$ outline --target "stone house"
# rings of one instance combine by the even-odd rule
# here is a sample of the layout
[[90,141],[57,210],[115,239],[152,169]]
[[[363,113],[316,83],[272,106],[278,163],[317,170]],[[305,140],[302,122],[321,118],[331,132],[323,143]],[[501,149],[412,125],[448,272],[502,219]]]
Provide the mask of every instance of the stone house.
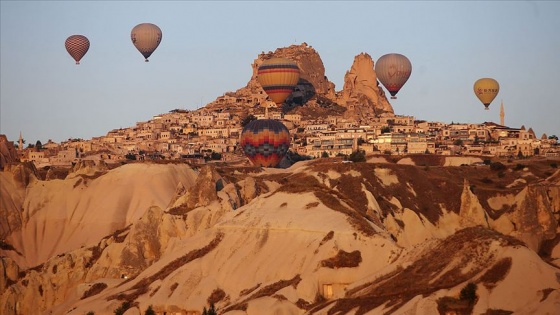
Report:
[[297,125],[298,124],[301,122],[301,118],[302,118],[300,114],[286,114],[285,116],[284,114],[284,119],[288,121],[290,121]]
[[407,152],[411,154],[421,154],[425,153],[428,148],[428,145],[425,134],[411,133],[413,134],[407,134],[406,136],[407,148]]

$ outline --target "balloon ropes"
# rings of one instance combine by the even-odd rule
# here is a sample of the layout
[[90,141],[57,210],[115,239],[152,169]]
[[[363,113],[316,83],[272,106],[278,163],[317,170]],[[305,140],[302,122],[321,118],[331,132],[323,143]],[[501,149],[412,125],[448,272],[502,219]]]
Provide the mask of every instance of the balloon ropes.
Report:
[[391,99],[397,99],[396,95],[409,78],[412,70],[412,65],[408,58],[403,55],[395,53],[387,54],[380,57],[375,65],[375,71],[379,80],[382,84],[389,92],[391,95]]
[[492,102],[499,92],[499,83],[495,80],[491,78],[481,78],[475,82],[473,88],[474,92],[478,99],[482,102],[485,107],[485,110],[489,110],[489,106],[491,102]]
[[290,144],[290,137],[288,129],[279,121],[271,119],[260,119],[252,121],[244,127],[241,136],[241,146],[245,154],[255,166],[268,167],[276,167],[288,151]]
[[80,64],[80,60],[82,59],[89,49],[90,45],[88,38],[82,35],[71,35],[66,39],[65,43],[65,47],[67,51],[70,55],[75,61],[77,66]]
[[133,44],[144,57],[146,62],[150,61],[148,59],[156,49],[159,45],[162,39],[162,31],[157,25],[149,23],[144,23],[136,25],[132,30],[131,33],[131,39]]

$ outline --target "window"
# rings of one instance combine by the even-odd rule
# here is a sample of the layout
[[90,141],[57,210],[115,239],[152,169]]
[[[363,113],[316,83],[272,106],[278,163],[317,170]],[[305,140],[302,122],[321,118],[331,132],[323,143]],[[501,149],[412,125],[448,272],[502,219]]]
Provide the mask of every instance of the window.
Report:
[[332,284],[324,284],[323,287],[323,296],[328,299],[332,297],[333,295],[333,291]]

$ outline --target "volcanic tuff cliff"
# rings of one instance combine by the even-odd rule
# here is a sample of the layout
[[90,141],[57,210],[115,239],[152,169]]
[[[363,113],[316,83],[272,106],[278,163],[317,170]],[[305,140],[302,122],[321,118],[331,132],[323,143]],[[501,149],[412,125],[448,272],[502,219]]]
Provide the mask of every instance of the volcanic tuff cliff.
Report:
[[[78,167],[63,180],[21,180],[20,174],[33,172],[2,172],[2,200],[18,189],[22,200],[13,205],[2,204],[2,211],[20,217],[22,224],[2,241],[0,267],[0,313],[5,314],[110,314],[126,300],[133,303],[137,315],[151,305],[160,312],[186,310],[199,311],[213,301],[221,314],[327,314],[342,313],[371,314],[398,313],[433,314],[450,310],[472,309],[473,313],[495,313],[550,314],[560,306],[560,242],[558,222],[560,218],[560,172],[547,160],[528,161],[524,168],[508,165],[501,174],[485,166],[441,166],[480,162],[476,159],[433,156],[412,156],[404,158],[372,158],[366,163],[345,164],[333,159],[300,162],[287,169],[272,169],[211,165],[196,167],[180,164],[131,164],[108,170],[91,165]],[[467,282],[477,283],[477,298],[472,306],[457,298]]]
[[[334,84],[326,77],[324,65],[318,52],[306,43],[299,45],[293,45],[277,49],[273,52],[262,52],[254,61],[252,65],[253,73],[251,78],[245,87],[225,94],[235,99],[241,97],[248,99],[244,106],[251,108],[259,108],[268,104],[263,100],[267,96],[256,79],[258,68],[264,61],[273,57],[284,57],[295,61],[299,66],[301,73],[300,81],[291,96],[286,99],[283,110],[293,113],[299,113],[306,117],[314,118],[319,116],[338,115],[344,113],[345,117],[350,118],[366,120],[382,113],[393,113],[393,109],[386,98],[382,88],[378,86],[377,79],[374,69],[374,63],[370,56],[364,53],[357,55],[351,68],[345,75],[345,83],[343,89],[337,92]],[[206,107],[213,108],[230,105],[218,102],[212,102]]]

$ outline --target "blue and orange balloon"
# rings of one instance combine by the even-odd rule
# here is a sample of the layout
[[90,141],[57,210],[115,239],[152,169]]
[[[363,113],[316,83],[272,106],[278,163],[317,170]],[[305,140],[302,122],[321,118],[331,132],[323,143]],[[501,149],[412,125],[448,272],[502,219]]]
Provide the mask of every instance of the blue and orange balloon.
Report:
[[254,120],[245,126],[241,134],[241,146],[245,154],[255,166],[268,167],[276,167],[288,151],[290,144],[290,137],[288,129],[279,121],[271,119]]
[[286,99],[293,91],[299,80],[300,74],[300,70],[297,64],[292,60],[285,58],[273,58],[266,60],[258,67],[257,80],[272,101],[273,101],[280,107]]

